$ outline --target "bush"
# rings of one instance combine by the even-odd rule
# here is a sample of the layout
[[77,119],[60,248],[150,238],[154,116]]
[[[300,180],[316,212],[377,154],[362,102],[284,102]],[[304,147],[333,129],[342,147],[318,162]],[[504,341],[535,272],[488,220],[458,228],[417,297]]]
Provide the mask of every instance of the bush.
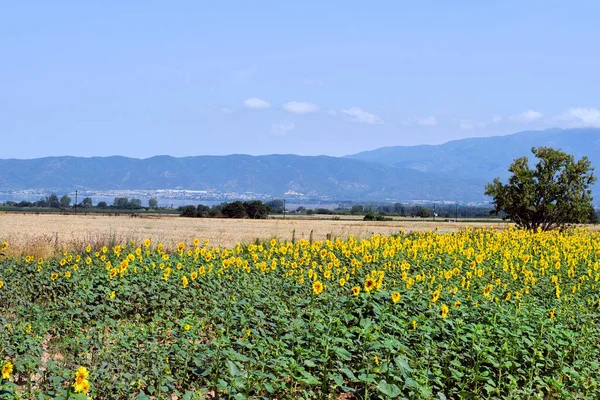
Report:
[[246,208],[241,201],[236,201],[234,202],[225,204],[221,211],[224,217],[231,218],[245,218],[247,215]]
[[196,207],[192,205],[190,205],[182,207],[181,211],[180,216],[185,217],[195,217],[197,216],[197,212]]

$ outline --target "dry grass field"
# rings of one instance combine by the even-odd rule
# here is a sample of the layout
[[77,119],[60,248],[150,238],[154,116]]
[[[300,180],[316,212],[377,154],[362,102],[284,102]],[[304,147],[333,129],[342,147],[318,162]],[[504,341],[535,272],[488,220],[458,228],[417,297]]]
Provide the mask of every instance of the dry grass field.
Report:
[[[463,223],[423,221],[401,221],[367,222],[358,217],[339,220],[310,218],[294,219],[243,220],[219,219],[193,219],[174,216],[158,216],[133,218],[129,216],[111,216],[100,214],[76,215],[2,213],[0,217],[0,242],[7,241],[10,245],[8,254],[24,254],[44,257],[65,249],[81,248],[89,243],[95,246],[112,245],[134,241],[140,242],[149,237],[154,243],[162,242],[166,248],[173,248],[181,241],[189,243],[195,238],[203,240],[208,239],[213,245],[230,246],[239,242],[248,243],[260,239],[276,238],[282,240],[291,240],[294,233],[296,239],[309,238],[312,230],[314,240],[323,240],[329,237],[346,238],[351,234],[362,239],[376,233],[391,234],[401,231],[424,231],[437,229],[442,232],[455,231],[467,225]],[[506,227],[506,223],[486,224],[477,224],[469,223],[470,226],[495,226],[501,228]]]

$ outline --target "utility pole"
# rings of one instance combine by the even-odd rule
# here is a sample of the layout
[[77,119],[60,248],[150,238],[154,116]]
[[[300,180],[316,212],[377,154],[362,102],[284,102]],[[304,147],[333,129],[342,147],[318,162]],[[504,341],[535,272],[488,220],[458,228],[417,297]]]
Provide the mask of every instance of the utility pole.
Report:
[[433,220],[435,223],[436,211],[436,206],[434,202],[433,209]]
[[458,206],[459,205],[455,204],[455,221],[458,222]]
[[286,213],[285,215],[286,209],[285,204],[286,200],[284,198],[283,200],[283,219],[287,218],[286,217]]
[[74,204],[75,214],[77,211],[77,202],[78,196],[78,192],[76,189],[75,194],[75,206]]

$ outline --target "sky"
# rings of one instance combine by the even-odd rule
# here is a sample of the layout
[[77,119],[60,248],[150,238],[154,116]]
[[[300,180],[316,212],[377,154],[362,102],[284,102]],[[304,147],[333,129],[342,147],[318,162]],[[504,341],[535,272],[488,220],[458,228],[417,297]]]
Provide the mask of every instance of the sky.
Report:
[[0,2],[0,158],[31,158],[68,155],[84,157],[118,155],[140,158],[162,155],[180,156],[272,153],[341,156],[384,146],[437,144],[460,138],[509,134],[521,131],[557,127],[600,127],[600,54],[598,50],[600,2],[592,1],[311,1],[113,1],[49,1],[7,0]]

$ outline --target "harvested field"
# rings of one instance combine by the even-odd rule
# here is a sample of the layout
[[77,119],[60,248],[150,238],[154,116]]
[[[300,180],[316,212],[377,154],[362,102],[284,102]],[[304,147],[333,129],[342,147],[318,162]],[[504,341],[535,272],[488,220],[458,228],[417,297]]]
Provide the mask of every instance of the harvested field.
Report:
[[346,217],[342,220],[325,220],[320,217],[296,219],[241,220],[223,219],[193,219],[174,216],[147,216],[136,218],[127,215],[111,216],[100,214],[77,215],[0,213],[0,242],[7,241],[10,245],[11,254],[20,253],[44,257],[61,250],[79,249],[89,243],[96,246],[116,244],[133,241],[140,242],[148,237],[155,243],[162,242],[167,249],[173,248],[181,241],[188,243],[197,238],[203,240],[207,239],[213,244],[223,246],[232,246],[239,242],[248,243],[260,239],[276,238],[280,240],[290,240],[295,233],[296,239],[304,238],[309,239],[312,230],[314,240],[324,240],[329,236],[335,238],[346,238],[351,234],[358,238],[365,238],[376,233],[388,235],[402,231],[418,231],[437,230],[441,232],[451,232],[467,226],[504,228],[508,225],[502,222],[484,223],[437,222],[420,220],[416,221],[390,221],[380,222],[362,221],[360,217]]

